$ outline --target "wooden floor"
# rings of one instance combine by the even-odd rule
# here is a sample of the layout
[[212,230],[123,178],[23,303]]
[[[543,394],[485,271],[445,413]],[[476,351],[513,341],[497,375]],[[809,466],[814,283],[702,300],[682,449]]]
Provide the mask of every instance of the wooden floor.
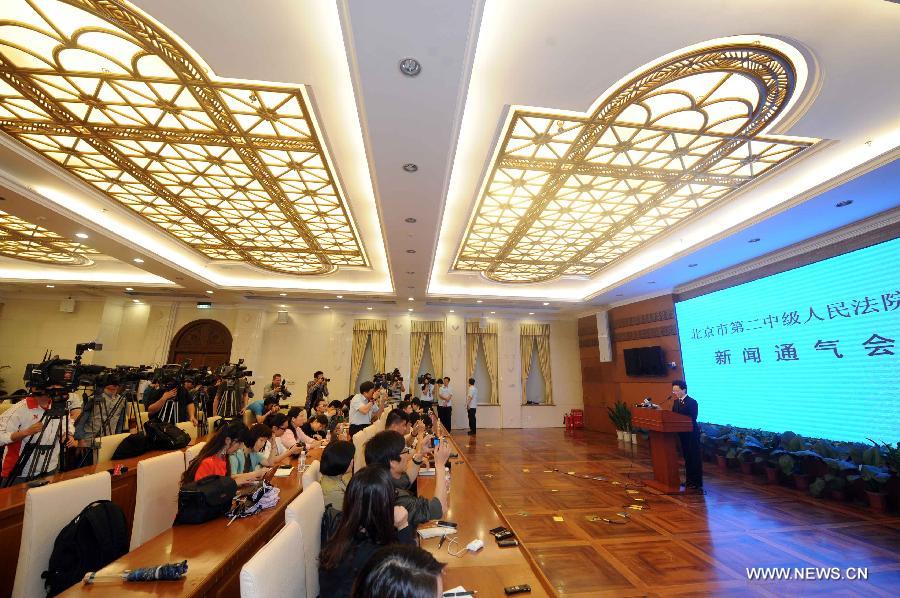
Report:
[[[568,435],[561,429],[536,430],[481,430],[475,438],[457,432],[453,435],[518,536],[524,542],[561,596],[711,595],[754,596],[820,595],[839,596],[900,596],[900,516],[877,516],[866,508],[813,499],[789,488],[770,486],[738,473],[719,474],[711,464],[704,464],[706,495],[664,496],[640,485],[640,479],[650,474],[648,447],[618,443],[613,435],[582,431]],[[746,567],[868,567],[868,581],[747,581]],[[627,510],[628,520],[616,515],[642,497],[647,510]],[[604,517],[627,524],[614,525],[596,519]],[[607,480],[583,479],[580,475],[601,476]]]

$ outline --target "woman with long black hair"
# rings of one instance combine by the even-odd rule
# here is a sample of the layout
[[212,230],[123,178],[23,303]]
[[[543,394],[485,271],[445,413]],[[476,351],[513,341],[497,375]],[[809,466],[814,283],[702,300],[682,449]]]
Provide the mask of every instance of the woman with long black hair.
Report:
[[382,465],[364,467],[351,478],[345,493],[341,520],[334,535],[323,545],[319,558],[320,595],[335,598],[349,597],[354,579],[365,563],[379,548],[398,543],[413,545],[412,528],[408,525],[405,508],[394,506],[394,490],[389,472]]
[[231,470],[229,457],[238,451],[243,450],[243,439],[247,433],[247,428],[242,422],[234,421],[223,427],[201,449],[198,455],[193,459],[180,480],[182,485],[196,481],[212,475],[231,476],[238,485],[247,484],[261,478],[265,474],[264,470],[246,473]]

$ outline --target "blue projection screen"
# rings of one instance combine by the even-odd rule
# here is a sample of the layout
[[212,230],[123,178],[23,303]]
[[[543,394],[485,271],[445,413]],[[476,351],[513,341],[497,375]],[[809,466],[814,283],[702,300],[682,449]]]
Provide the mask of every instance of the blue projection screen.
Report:
[[893,443],[900,439],[900,238],[675,304],[684,371],[690,394],[699,402],[699,421],[776,431],[788,430],[810,437],[866,442],[866,438]]

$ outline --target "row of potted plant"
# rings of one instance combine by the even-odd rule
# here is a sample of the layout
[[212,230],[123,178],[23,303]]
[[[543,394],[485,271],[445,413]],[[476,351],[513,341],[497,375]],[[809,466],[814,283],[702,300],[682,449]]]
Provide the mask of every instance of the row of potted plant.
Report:
[[619,401],[612,407],[607,407],[609,417],[616,429],[617,439],[621,441],[637,443],[638,438],[638,434],[632,427],[632,413],[624,402]]
[[769,483],[793,483],[798,490],[807,491],[814,497],[827,497],[840,501],[865,496],[873,510],[885,511],[890,503],[895,507],[900,503],[900,442],[895,446],[870,440],[871,444],[847,442],[837,442],[824,439],[804,438],[792,432],[776,433],[755,429],[701,423],[701,445],[705,459],[716,462],[723,471],[736,466],[746,475],[765,472]]

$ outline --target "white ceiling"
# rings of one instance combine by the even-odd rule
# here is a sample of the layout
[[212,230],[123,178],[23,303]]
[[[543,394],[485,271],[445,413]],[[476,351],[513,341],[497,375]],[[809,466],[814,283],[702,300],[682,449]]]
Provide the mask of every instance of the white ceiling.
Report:
[[[63,234],[89,229],[92,246],[122,262],[104,266],[116,269],[116,276],[97,270],[85,282],[117,288],[131,276],[130,286],[178,285],[193,293],[215,288],[217,296],[239,301],[247,288],[282,302],[281,290],[293,297],[329,297],[341,293],[400,299],[398,309],[423,309],[448,297],[453,305],[474,304],[476,297],[497,306],[584,307],[663,291],[900,205],[900,165],[888,163],[900,154],[900,34],[900,5],[880,0],[812,0],[711,3],[704,0],[625,2],[586,0],[458,0],[443,2],[417,0],[276,0],[138,0],[134,3],[181,37],[219,76],[307,85],[373,269],[315,277],[290,277],[213,265],[40,160],[29,159],[7,139],[0,140],[0,188],[4,209],[21,216],[46,217],[41,225]],[[477,274],[449,272],[507,109],[515,104],[583,112],[616,81],[656,58],[696,43],[727,36],[756,34],[779,37],[802,49],[812,61],[812,98],[772,132],[829,140],[808,157],[743,192],[738,200],[689,222],[592,279],[520,285],[490,283]],[[0,281],[65,281],[64,271],[0,260]],[[396,65],[407,55],[422,61],[422,74],[405,78]],[[855,200],[849,208],[830,208],[846,194]],[[408,161],[420,168],[413,175],[401,169]],[[744,237],[761,237],[761,242],[749,246]],[[139,267],[130,263],[136,255],[146,259]]]

